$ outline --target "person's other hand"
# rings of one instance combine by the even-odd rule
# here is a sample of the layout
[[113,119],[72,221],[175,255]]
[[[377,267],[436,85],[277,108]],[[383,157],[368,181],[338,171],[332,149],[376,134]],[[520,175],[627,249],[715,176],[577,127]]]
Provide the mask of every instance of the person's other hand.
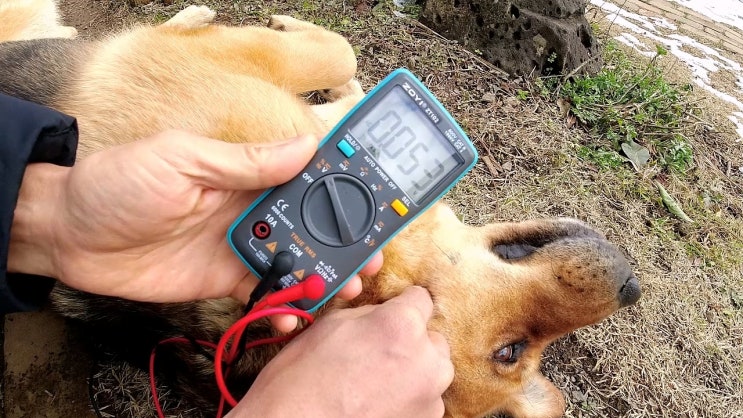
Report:
[[427,324],[433,313],[433,305],[428,291],[419,287],[412,287],[405,290],[401,295],[382,304],[333,311],[320,319],[290,343],[262,370],[246,395],[227,417],[319,417],[328,418],[365,417],[384,418],[410,417],[423,418],[444,416],[442,395],[451,383],[454,375],[448,344],[441,334],[427,330]]
[[[156,136],[91,154],[71,168],[42,164],[30,164],[23,182],[16,213],[20,225],[13,224],[9,267],[18,271],[55,277],[70,286],[89,292],[141,301],[172,302],[231,296],[245,301],[257,281],[230,248],[226,240],[226,232],[230,224],[267,188],[286,182],[301,171],[316,152],[317,138],[310,136],[269,144],[230,144],[183,132],[169,131]],[[355,297],[362,288],[357,276],[338,295],[347,298]],[[381,257],[377,257],[362,272],[366,274],[375,273],[381,264]],[[288,318],[280,330],[292,329],[295,320]],[[24,226],[35,228],[36,233],[24,237]],[[32,271],[19,266],[33,266]],[[40,176],[44,181],[34,182]]]

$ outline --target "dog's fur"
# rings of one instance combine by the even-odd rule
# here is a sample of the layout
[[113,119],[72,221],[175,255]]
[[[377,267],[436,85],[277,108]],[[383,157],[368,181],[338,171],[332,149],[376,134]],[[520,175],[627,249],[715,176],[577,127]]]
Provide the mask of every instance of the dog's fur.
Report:
[[[0,91],[52,106],[77,117],[81,131],[80,159],[94,151],[147,136],[169,128],[184,129],[221,140],[255,142],[325,131],[364,95],[353,78],[357,64],[351,47],[343,37],[311,24],[283,16],[272,17],[268,27],[227,27],[210,24],[215,14],[204,7],[189,7],[161,26],[138,27],[97,42],[84,43],[62,39],[0,43]],[[448,417],[475,417],[498,411],[521,417],[549,417],[561,415],[565,407],[560,391],[538,372],[541,353],[551,341],[575,329],[599,321],[639,298],[639,285],[624,257],[602,235],[575,219],[556,219],[492,224],[479,227],[465,226],[444,204],[437,204],[389,243],[384,250],[386,264],[377,276],[364,278],[364,293],[349,305],[380,303],[400,293],[406,287],[417,284],[428,288],[435,302],[435,314],[429,326],[447,336],[456,370],[455,380],[444,396]],[[185,333],[196,338],[214,340],[238,317],[241,306],[231,299],[166,305],[136,303],[86,295],[60,287],[54,294],[55,306],[64,314],[109,331],[108,337],[146,353],[159,338]],[[178,370],[176,387],[184,391],[188,400],[203,408],[213,408],[215,392],[209,364],[199,355],[184,350],[171,353],[169,370]],[[0,6],[0,41],[16,39],[34,24],[31,17],[56,13],[51,2],[40,0],[11,0],[31,8],[30,13],[16,16],[14,30],[8,30],[6,13]],[[275,352],[259,351],[250,354],[233,373],[233,385],[245,386]],[[322,90],[336,101],[311,107],[296,95],[313,90]],[[252,330],[253,336],[273,332],[264,324]],[[348,305],[334,300],[330,309]]]
[[74,38],[77,34],[77,30],[72,27],[60,25],[60,18],[54,0],[2,0],[0,4],[0,16],[2,16],[2,25],[0,25],[0,41],[15,41],[48,38]]

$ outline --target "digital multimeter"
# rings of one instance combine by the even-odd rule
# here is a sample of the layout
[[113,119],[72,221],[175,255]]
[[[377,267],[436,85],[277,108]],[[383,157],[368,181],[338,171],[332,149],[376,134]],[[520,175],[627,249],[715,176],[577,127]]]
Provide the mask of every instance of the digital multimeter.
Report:
[[318,300],[303,299],[292,303],[296,308],[311,312],[323,305],[364,265],[367,260],[406,225],[435,202],[475,165],[478,153],[461,128],[426,87],[406,69],[398,69],[378,84],[320,143],[317,153],[301,174],[289,182],[265,192],[233,223],[228,232],[228,240],[234,251],[258,278],[262,279],[269,270],[276,253],[287,252],[292,255],[293,265],[290,272],[279,279],[276,290],[289,287],[312,275],[320,275],[325,281],[325,294]]

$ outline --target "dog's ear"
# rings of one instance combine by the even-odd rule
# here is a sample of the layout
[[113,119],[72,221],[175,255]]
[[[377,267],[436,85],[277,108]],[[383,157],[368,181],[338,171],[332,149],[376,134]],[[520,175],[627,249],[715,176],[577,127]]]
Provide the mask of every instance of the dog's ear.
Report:
[[508,413],[514,416],[518,416],[534,418],[555,418],[563,416],[565,408],[565,402],[560,390],[556,387],[547,379],[539,373],[534,373],[531,379],[523,384],[522,391],[514,396],[513,403],[508,406]]

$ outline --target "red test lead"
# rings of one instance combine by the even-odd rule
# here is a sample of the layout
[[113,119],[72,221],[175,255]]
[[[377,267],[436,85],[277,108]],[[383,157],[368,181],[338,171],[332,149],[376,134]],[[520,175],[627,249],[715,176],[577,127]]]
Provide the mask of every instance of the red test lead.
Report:
[[[225,379],[230,367],[236,360],[241,347],[239,342],[247,326],[253,321],[276,314],[283,314],[294,315],[307,321],[307,326],[311,325],[314,319],[310,313],[294,308],[279,306],[301,299],[319,299],[324,295],[326,282],[319,274],[312,274],[296,285],[268,295],[244,316],[230,327],[216,345],[210,342],[197,340],[195,342],[203,347],[215,349],[214,363],[216,382],[222,396],[218,410],[217,417],[221,417],[225,401],[233,407],[237,404],[237,400],[233,397],[226,386]],[[165,418],[158,399],[155,381],[155,354],[158,346],[168,344],[190,344],[194,341],[184,337],[176,337],[161,341],[152,351],[150,359],[150,380],[153,397],[158,417]],[[260,345],[285,342],[290,340],[308,327],[305,327],[291,334],[258,340],[246,343],[241,350],[247,350]],[[227,344],[232,343],[228,350]]]
[[[239,342],[249,323],[264,317],[277,314],[290,314],[308,320],[308,325],[312,323],[314,319],[310,313],[294,308],[276,306],[302,299],[318,299],[323,296],[325,289],[325,281],[321,276],[314,274],[309,276],[303,281],[295,285],[269,295],[255,306],[248,314],[239,320],[228,329],[218,343],[215,354],[215,377],[223,399],[234,408],[238,401],[233,397],[226,386],[225,379],[228,370],[223,370],[223,361],[228,368],[237,358],[240,347]],[[243,348],[248,349],[263,344],[287,341],[303,331],[306,327],[289,335],[265,339],[249,343]],[[227,350],[227,344],[232,340],[233,344]]]
[[325,281],[319,274],[312,274],[299,284],[292,287],[267,295],[264,302],[267,306],[277,306],[301,299],[311,299],[316,300],[322,297],[325,291]]

